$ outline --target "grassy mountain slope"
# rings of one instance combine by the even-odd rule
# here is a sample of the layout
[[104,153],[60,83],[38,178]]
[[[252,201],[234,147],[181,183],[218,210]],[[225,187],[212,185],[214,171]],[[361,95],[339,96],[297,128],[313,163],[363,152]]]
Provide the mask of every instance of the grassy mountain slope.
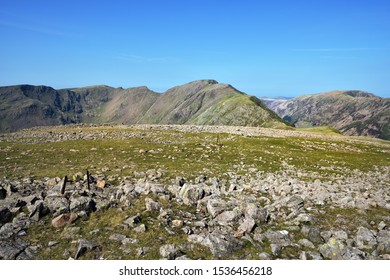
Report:
[[104,86],[93,86],[80,88],[57,90],[47,87],[22,86],[4,87],[0,89],[2,103],[0,113],[3,117],[0,131],[13,131],[23,128],[41,125],[50,125],[81,122],[88,123],[94,123],[153,124],[191,124],[214,125],[234,125],[280,127],[286,127],[286,123],[276,114],[270,110],[258,99],[241,92],[228,84],[220,84],[213,80],[200,80],[175,87],[161,94],[156,93],[145,87],[136,87],[127,89]]
[[298,127],[322,126],[326,125],[331,126],[339,130],[346,135],[359,135],[377,137],[389,140],[390,136],[389,124],[390,122],[390,99],[378,97],[370,93],[359,91],[333,91],[325,93],[301,96],[290,100],[277,101],[263,100],[267,105],[276,112],[284,119],[293,123]]

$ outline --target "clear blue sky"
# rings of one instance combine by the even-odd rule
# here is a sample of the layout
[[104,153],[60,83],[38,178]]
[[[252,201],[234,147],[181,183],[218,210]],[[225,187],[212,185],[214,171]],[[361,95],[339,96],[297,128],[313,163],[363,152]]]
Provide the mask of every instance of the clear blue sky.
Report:
[[339,89],[358,89],[368,91],[383,97],[390,97],[390,0],[346,1],[341,0],[249,1],[155,1],[151,0],[139,1],[82,1],[0,0],[0,86],[27,83],[37,85],[48,85],[56,88],[75,87],[99,84],[127,87],[146,85],[152,89],[161,92],[173,86],[200,79],[214,79],[220,82],[228,83],[249,94],[260,96],[293,96]]

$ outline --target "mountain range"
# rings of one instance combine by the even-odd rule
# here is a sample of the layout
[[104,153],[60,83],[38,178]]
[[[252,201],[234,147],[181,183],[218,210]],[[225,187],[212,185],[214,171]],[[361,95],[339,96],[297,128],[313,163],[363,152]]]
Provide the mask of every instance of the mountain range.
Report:
[[290,126],[257,98],[243,93],[228,84],[222,84],[212,80],[200,80],[174,87],[161,94],[155,92],[144,86],[124,89],[105,86],[95,86],[57,90],[46,86],[21,85],[0,87],[0,131],[7,132],[37,126],[53,125],[75,123],[112,123],[135,124],[184,124],[257,126],[279,128]]
[[330,126],[337,129],[344,134],[349,135],[357,135],[375,137],[390,140],[390,98],[381,98],[371,93],[355,90],[347,91],[334,91],[316,94],[306,95],[290,99],[281,99],[262,98],[263,102],[285,120],[293,124],[297,127]]
[[19,85],[0,87],[0,132],[10,132],[29,127],[77,123],[159,124],[233,125],[242,126],[253,126],[277,128],[330,126],[347,135],[358,135],[375,137],[390,140],[390,98],[380,98],[371,93],[356,90],[344,91],[335,91],[301,96],[293,98],[258,98],[244,93],[228,84],[219,83],[214,80],[200,80],[174,87],[162,93],[154,92],[145,86],[128,88],[115,88],[103,85],[64,89],[56,89],[46,86]]

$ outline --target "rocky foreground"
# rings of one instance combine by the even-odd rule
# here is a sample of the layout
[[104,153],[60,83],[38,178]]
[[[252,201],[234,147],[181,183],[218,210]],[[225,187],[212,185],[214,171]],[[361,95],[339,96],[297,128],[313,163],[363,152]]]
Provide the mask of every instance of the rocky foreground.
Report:
[[[369,171],[353,170],[341,166],[337,166],[338,173],[329,173],[325,179],[316,172],[299,168],[283,160],[278,171],[261,171],[253,167],[245,169],[246,173],[228,172],[224,176],[205,174],[192,179],[187,179],[181,176],[167,180],[166,170],[160,169],[139,170],[132,176],[112,176],[108,178],[102,173],[88,175],[78,172],[66,178],[39,178],[28,177],[0,180],[0,259],[195,259],[364,259],[390,259],[390,166],[378,166]],[[241,162],[241,170],[246,166]]]

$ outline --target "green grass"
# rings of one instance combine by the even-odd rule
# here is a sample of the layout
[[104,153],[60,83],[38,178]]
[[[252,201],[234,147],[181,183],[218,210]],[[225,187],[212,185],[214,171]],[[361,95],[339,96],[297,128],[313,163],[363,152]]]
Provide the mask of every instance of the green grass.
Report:
[[[25,176],[42,177],[62,177],[66,175],[70,176],[78,172],[84,172],[88,169],[92,174],[101,173],[106,176],[113,176],[120,178],[127,176],[134,176],[134,172],[144,172],[149,169],[162,169],[166,171],[164,178],[167,180],[181,176],[191,179],[201,175],[224,177],[225,172],[247,173],[249,167],[264,171],[279,171],[285,162],[299,169],[318,172],[326,176],[330,173],[344,173],[345,169],[367,171],[374,170],[376,166],[388,166],[390,162],[390,145],[383,141],[383,146],[378,147],[377,142],[347,142],[348,137],[341,137],[334,140],[323,140],[312,138],[291,137],[287,138],[259,137],[241,137],[236,135],[204,133],[195,134],[176,131],[138,131],[130,128],[124,131],[134,132],[135,137],[122,139],[118,138],[115,133],[120,132],[120,128],[103,127],[83,129],[84,132],[103,131],[107,133],[106,139],[94,140],[72,140],[55,142],[28,144],[15,141],[11,142],[0,142],[0,156],[2,163],[0,170],[0,177],[16,178]],[[328,128],[315,128],[316,133],[333,134]],[[218,136],[222,145],[217,144]],[[59,128],[59,133],[67,128]],[[140,154],[140,149],[147,152]],[[105,167],[110,170],[102,172]]]

